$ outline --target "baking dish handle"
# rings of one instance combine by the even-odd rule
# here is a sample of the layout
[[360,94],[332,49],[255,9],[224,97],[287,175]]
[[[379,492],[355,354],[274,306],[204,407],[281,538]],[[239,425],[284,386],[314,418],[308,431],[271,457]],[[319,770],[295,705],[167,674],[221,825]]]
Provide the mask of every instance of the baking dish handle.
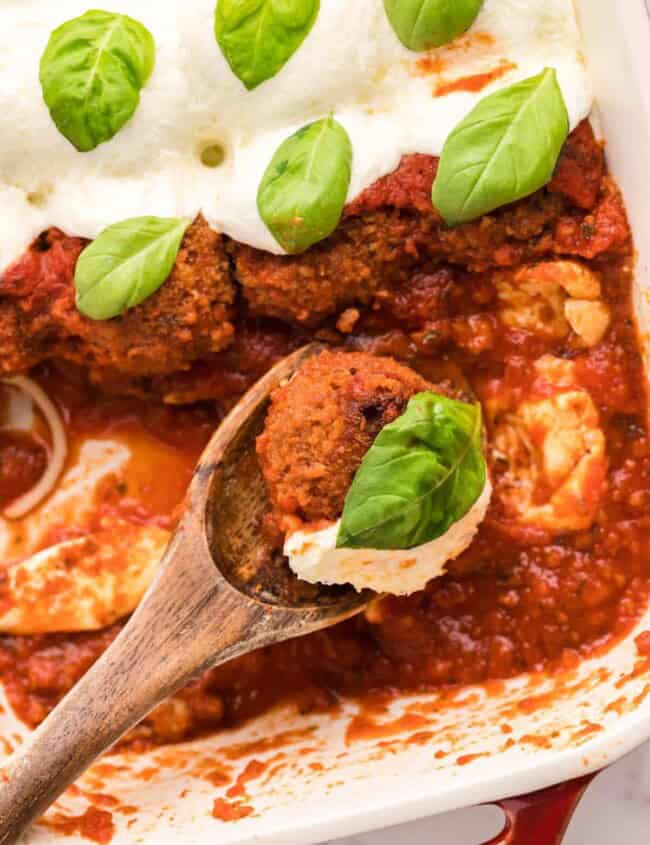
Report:
[[483,845],[560,845],[574,812],[586,789],[596,775],[591,774],[562,784],[521,797],[506,799],[496,803],[504,812],[506,819],[504,831]]

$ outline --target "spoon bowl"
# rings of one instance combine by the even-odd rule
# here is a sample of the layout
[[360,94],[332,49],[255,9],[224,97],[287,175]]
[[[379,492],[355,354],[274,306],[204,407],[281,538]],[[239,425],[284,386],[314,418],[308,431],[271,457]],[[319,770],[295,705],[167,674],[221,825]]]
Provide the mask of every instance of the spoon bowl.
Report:
[[[317,609],[324,614],[329,607],[336,613],[348,607],[357,608],[367,602],[368,596],[362,597],[349,587],[328,586],[300,581],[289,568],[287,559],[265,534],[263,523],[270,507],[265,484],[255,450],[256,437],[263,431],[268,403],[264,379],[247,396],[220,428],[218,447],[224,450],[218,455],[208,447],[198,466],[197,473],[204,472],[210,478],[207,498],[206,535],[211,555],[221,574],[238,590],[257,601],[280,608]],[[323,348],[317,344],[311,344],[295,353],[279,366],[283,369],[269,373],[275,384],[287,379],[281,375],[286,366],[293,372],[308,357]]]
[[311,344],[282,360],[243,397],[216,431],[197,465],[186,499],[184,512],[145,598],[114,643],[13,756],[0,774],[0,845],[15,843],[23,832],[99,756],[163,700],[209,668],[250,651],[327,627],[361,612],[372,596],[344,587],[327,587],[302,583],[291,573],[286,560],[265,536],[262,525],[269,506],[265,486],[255,451],[255,439],[262,429],[271,392],[293,375],[305,360],[322,349],[318,344]]

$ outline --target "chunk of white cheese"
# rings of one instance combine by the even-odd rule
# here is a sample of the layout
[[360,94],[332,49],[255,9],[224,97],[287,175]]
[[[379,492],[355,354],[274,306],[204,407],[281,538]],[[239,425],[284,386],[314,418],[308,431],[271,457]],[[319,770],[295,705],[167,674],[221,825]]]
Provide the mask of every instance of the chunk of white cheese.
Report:
[[380,593],[407,595],[422,589],[430,580],[443,574],[447,563],[461,554],[471,543],[487,511],[492,492],[491,481],[487,480],[479,498],[465,516],[451,526],[445,534],[429,542],[408,550],[383,550],[336,548],[340,520],[321,530],[313,531],[298,530],[289,535],[285,541],[284,552],[294,573],[301,579],[310,583],[337,584],[350,584],[358,590],[370,589]]

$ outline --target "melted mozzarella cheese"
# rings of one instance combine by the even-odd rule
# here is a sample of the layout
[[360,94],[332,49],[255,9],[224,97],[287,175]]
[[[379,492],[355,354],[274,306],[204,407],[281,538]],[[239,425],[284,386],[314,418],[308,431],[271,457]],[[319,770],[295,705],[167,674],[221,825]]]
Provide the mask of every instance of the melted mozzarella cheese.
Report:
[[[13,260],[40,231],[53,224],[72,234],[93,238],[110,223],[136,215],[193,216],[201,210],[213,226],[238,240],[277,253],[282,252],[256,212],[256,192],[263,173],[279,143],[299,127],[332,111],[349,132],[355,153],[349,199],[398,165],[401,155],[416,152],[438,155],[449,132],[486,93],[537,73],[547,66],[556,67],[573,127],[590,112],[591,92],[571,0],[486,0],[482,12],[469,33],[451,45],[423,56],[404,49],[389,26],[380,0],[323,0],[316,24],[303,44],[277,76],[248,93],[221,56],[212,31],[215,0],[105,0],[102,9],[130,14],[151,29],[157,44],[156,65],[133,119],[111,140],[89,153],[80,153],[56,130],[43,101],[38,77],[40,57],[54,27],[88,10],[87,0],[4,0],[0,6],[0,28],[6,35],[0,61],[0,212],[0,270]],[[492,83],[478,91],[454,90],[454,82],[496,70]],[[222,145],[226,154],[222,165],[212,169],[201,163],[201,151],[212,144]],[[445,84],[453,93],[435,95]]]
[[430,580],[443,574],[447,563],[462,553],[470,544],[487,511],[492,491],[491,483],[487,480],[481,495],[465,516],[451,526],[445,534],[425,544],[406,550],[336,549],[336,542],[341,520],[319,531],[296,531],[287,537],[284,548],[291,568],[299,578],[310,583],[339,584],[350,584],[359,591],[366,589],[397,595],[407,595],[424,588]]
[[0,582],[0,633],[19,635],[36,635],[58,632],[81,632],[101,629],[128,615],[136,608],[150,584],[170,537],[168,532],[154,526],[121,526],[117,530],[66,541],[46,549],[27,559],[9,565]]

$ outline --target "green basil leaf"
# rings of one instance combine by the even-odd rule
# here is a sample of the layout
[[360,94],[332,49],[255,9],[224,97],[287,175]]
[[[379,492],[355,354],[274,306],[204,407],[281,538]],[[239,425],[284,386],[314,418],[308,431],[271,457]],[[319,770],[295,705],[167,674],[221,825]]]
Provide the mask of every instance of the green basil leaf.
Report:
[[453,131],[444,145],[432,194],[433,202],[448,225],[455,225],[476,219],[494,209],[532,194],[550,181],[569,131],[569,118],[555,70],[547,68],[540,74],[498,91],[484,98]]
[[44,100],[59,131],[80,151],[88,151],[111,139],[133,115],[139,103],[141,91],[152,72],[155,61],[155,41],[144,25],[128,16],[92,9],[79,17],[66,22],[52,33],[40,62],[40,79]]
[[317,18],[321,0],[218,0],[215,12],[215,34],[219,47],[235,75],[251,90],[278,73],[300,46],[311,30]]
[[481,406],[456,401],[430,391],[413,396],[401,417],[384,427],[367,453],[346,496],[336,547],[382,549],[406,549],[421,545],[442,535],[471,509],[482,493],[486,480],[486,466],[482,451]]
[[266,225],[281,246],[289,253],[299,253],[331,234],[338,225],[349,190],[353,152],[349,137],[345,129],[331,116],[305,126],[281,144],[262,178],[257,197],[258,210]]
[[384,7],[390,23],[401,42],[410,50],[421,52],[449,43],[468,29],[475,21],[483,4],[483,0],[384,0]]
[[172,271],[184,234],[191,220],[174,218],[139,217],[126,220],[108,227],[80,254],[75,271],[76,303],[78,310],[95,320],[108,319],[119,315],[142,302],[160,287]]

